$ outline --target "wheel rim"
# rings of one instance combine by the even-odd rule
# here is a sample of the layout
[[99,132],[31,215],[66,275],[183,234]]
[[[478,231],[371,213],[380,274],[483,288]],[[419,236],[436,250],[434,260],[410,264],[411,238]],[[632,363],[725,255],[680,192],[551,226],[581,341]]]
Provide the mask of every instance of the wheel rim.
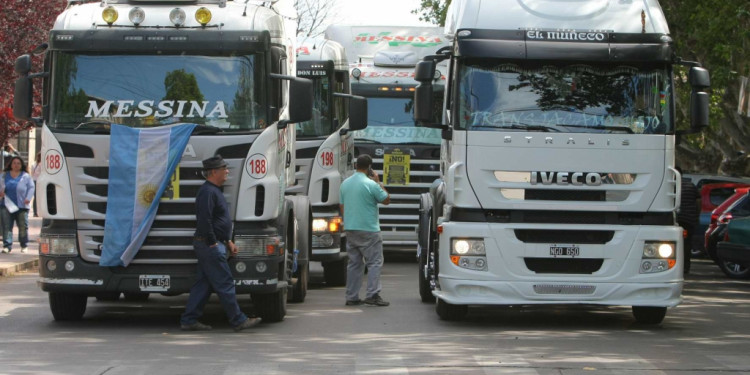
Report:
[[725,261],[724,264],[726,268],[729,272],[733,274],[740,275],[747,273],[748,269],[740,265],[740,264],[727,261]]

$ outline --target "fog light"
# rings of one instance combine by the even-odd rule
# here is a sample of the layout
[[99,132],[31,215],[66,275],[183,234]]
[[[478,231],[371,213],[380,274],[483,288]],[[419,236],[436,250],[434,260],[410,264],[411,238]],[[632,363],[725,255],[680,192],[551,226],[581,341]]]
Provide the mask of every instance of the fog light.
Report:
[[102,18],[108,25],[112,25],[118,18],[118,14],[117,10],[113,7],[111,6],[107,6],[102,12]]
[[325,235],[316,236],[314,235],[312,239],[312,246],[315,247],[329,247],[333,246],[334,242],[334,239],[332,235],[328,234],[323,234]]
[[74,270],[75,266],[74,262],[69,260],[70,261],[66,261],[64,265],[65,270],[69,272]]
[[201,7],[196,11],[195,16],[196,21],[200,23],[203,27],[204,26],[209,23],[212,18],[212,14],[211,14],[210,10],[204,7]]
[[468,267],[470,263],[469,259],[464,257],[460,259],[459,264],[462,267]]
[[260,273],[264,273],[267,269],[267,265],[265,262],[261,261],[260,261],[256,263],[255,267],[256,271]]
[[183,26],[184,25],[186,20],[186,16],[185,12],[181,9],[179,8],[175,8],[170,12],[169,17],[170,21],[177,27]]
[[139,7],[135,7],[129,11],[129,18],[132,23],[137,26],[138,25],[142,23],[145,19],[145,13],[143,9]]
[[482,269],[480,268],[484,268],[486,264],[486,262],[485,260],[480,258],[476,260],[476,267]]
[[641,266],[642,270],[648,272],[652,269],[652,265],[650,261],[644,261]]
[[46,265],[48,270],[51,271],[55,271],[57,267],[56,262],[53,260],[51,260],[46,263]]
[[361,70],[357,68],[353,68],[351,72],[353,78],[358,79],[361,75]]
[[235,266],[236,270],[238,273],[242,273],[246,271],[247,268],[245,263],[243,262],[237,262]]

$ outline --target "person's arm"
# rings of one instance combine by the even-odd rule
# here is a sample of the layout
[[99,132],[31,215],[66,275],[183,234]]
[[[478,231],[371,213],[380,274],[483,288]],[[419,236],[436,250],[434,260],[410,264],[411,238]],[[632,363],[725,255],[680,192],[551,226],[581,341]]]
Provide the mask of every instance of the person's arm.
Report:
[[[373,172],[369,177],[372,180],[376,182],[382,191],[380,194],[376,194],[376,198],[380,204],[381,203],[387,206],[390,202],[390,195],[385,188],[385,186],[380,180],[378,174]],[[385,196],[384,198],[382,197]]]
[[29,175],[25,173],[24,179],[26,183],[27,188],[26,191],[26,195],[24,201],[25,205],[29,205],[34,196],[35,192],[35,185],[33,181]]
[[214,232],[212,223],[213,213],[215,209],[215,198],[212,192],[206,192],[205,196],[201,196],[196,205],[197,227],[201,229],[205,237],[204,240],[206,244],[211,247],[216,246],[218,241]]

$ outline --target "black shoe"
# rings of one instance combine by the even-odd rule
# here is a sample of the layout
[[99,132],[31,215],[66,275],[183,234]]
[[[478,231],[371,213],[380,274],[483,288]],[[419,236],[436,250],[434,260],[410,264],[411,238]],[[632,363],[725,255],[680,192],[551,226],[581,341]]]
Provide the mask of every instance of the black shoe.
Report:
[[345,304],[347,306],[357,306],[362,304],[363,302],[362,300],[358,299],[356,300],[347,300]]
[[205,331],[212,330],[212,326],[208,325],[198,322],[188,325],[182,324],[181,326],[181,330],[186,331]]
[[388,306],[391,304],[390,303],[382,299],[379,295],[380,294],[376,294],[371,297],[367,298],[363,301],[365,305],[372,306]]
[[253,318],[249,318],[239,325],[233,328],[235,332],[239,332],[245,329],[248,329],[256,326],[260,323],[262,319],[260,317],[257,317]]

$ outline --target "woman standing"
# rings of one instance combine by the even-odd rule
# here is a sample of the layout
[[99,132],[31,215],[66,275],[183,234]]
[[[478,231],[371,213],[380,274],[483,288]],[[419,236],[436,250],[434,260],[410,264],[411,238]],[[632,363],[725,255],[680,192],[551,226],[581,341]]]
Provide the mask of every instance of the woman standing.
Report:
[[12,240],[13,222],[17,223],[19,230],[18,239],[21,246],[21,252],[25,254],[28,250],[28,218],[29,206],[35,191],[35,187],[31,177],[27,172],[27,167],[21,157],[17,156],[13,156],[7,165],[4,172],[0,177],[0,198],[3,198],[3,204],[0,204],[0,214],[2,217],[3,229],[3,253],[11,253]]

